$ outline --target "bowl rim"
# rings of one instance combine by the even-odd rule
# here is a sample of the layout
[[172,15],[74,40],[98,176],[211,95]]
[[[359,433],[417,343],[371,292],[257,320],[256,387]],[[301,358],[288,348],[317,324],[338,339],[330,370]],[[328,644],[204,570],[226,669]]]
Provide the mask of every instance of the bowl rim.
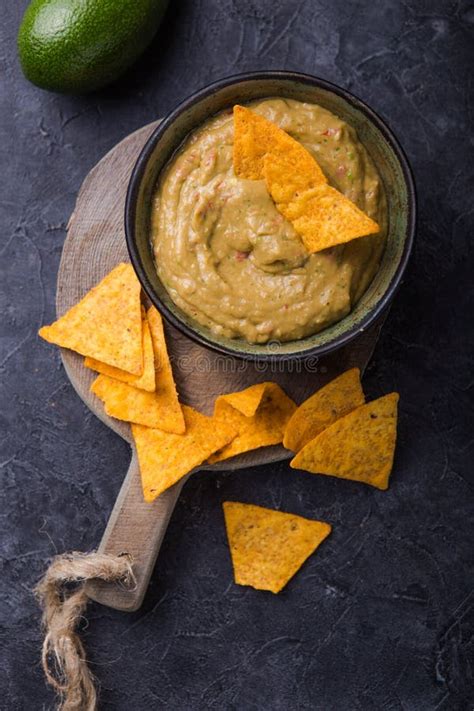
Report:
[[[217,80],[193,93],[181,102],[164,117],[150,135],[141,150],[131,173],[126,194],[124,221],[127,248],[132,265],[145,292],[152,303],[172,326],[196,343],[223,355],[254,362],[278,362],[295,361],[324,356],[347,345],[376,321],[388,307],[400,285],[413,247],[416,225],[417,198],[413,173],[405,152],[395,135],[378,113],[350,91],[322,78],[304,73],[281,70],[263,70],[236,74]],[[280,354],[276,351],[261,353],[246,352],[228,347],[197,331],[178,318],[158,296],[147,276],[135,240],[136,209],[141,182],[150,158],[160,138],[179,116],[189,108],[224,88],[251,80],[269,80],[273,79],[288,80],[308,84],[336,94],[360,111],[375,125],[391,148],[400,164],[407,192],[407,223],[402,255],[393,277],[377,303],[359,322],[327,343],[311,346],[301,352]]]

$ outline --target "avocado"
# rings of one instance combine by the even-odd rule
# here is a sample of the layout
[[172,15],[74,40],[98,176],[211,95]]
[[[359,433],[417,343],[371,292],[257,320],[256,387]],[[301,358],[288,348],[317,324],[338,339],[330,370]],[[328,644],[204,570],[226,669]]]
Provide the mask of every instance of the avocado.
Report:
[[117,79],[138,57],[151,41],[158,28],[168,4],[168,0],[33,0],[25,11],[18,33],[18,46],[21,65],[25,76],[33,83],[42,88],[58,92],[71,93],[83,93],[95,90]]

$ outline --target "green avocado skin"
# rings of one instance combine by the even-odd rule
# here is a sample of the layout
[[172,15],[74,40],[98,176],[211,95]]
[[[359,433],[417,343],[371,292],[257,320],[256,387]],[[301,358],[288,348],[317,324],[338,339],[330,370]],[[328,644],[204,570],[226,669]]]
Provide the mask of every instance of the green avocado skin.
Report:
[[25,11],[18,35],[19,57],[24,74],[33,84],[48,90],[65,93],[83,93],[95,90],[115,80],[134,62],[147,46],[157,31],[169,0],[33,0]]

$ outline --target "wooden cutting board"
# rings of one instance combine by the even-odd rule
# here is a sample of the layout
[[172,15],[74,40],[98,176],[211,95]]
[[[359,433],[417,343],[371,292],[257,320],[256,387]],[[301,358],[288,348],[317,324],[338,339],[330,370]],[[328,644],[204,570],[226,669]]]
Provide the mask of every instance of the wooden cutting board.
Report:
[[[58,318],[75,304],[119,262],[129,261],[124,234],[124,204],[130,173],[141,149],[158,121],[131,134],[111,150],[88,174],[80,190],[74,211],[69,222],[58,275],[56,303]],[[284,367],[258,366],[217,354],[196,344],[165,323],[168,348],[181,401],[207,414],[212,414],[214,400],[218,394],[239,390],[255,383],[270,380],[278,382],[289,395],[299,403],[332,378],[351,367],[358,366],[363,372],[371,356],[382,325],[381,321],[360,335],[352,344],[320,360],[313,359],[305,363],[289,364]],[[119,586],[97,582],[88,585],[88,594],[92,599],[115,608],[130,611],[138,609],[143,599],[168,523],[184,482],[179,482],[151,504],[145,504],[142,496],[137,459],[133,447],[131,461],[99,548],[101,552],[116,554],[127,552],[133,557],[137,583],[135,590],[125,590]],[[88,407],[108,426],[132,445],[130,428],[128,424],[111,418],[105,413],[102,402],[88,390],[96,374],[84,367],[82,357],[63,348],[62,359],[66,372],[75,390]],[[281,445],[260,449],[212,466],[213,469],[231,470],[279,461],[291,456]]]

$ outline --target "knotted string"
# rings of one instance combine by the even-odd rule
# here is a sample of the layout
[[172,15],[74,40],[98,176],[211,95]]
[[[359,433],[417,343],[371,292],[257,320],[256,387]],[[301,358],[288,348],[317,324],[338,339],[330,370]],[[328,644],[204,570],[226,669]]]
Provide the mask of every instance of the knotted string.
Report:
[[[37,586],[35,591],[43,611],[42,621],[45,631],[42,653],[42,665],[47,681],[61,697],[58,710],[63,711],[95,711],[97,704],[97,694],[94,677],[88,667],[84,647],[76,631],[78,623],[86,607],[88,599],[85,589],[85,582],[94,579],[100,579],[106,582],[120,582],[127,586],[133,586],[135,582],[130,556],[125,555],[115,556],[106,554],[73,552],[73,553],[56,556]],[[66,584],[80,583],[73,591],[67,591]]]

